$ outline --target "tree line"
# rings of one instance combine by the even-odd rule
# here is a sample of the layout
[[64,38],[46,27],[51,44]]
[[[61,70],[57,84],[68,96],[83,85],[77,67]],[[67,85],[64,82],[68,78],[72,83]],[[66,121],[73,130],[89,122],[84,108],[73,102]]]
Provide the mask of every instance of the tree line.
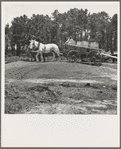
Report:
[[[50,17],[48,15],[36,14],[38,15],[34,14],[29,18],[25,15],[18,17],[14,18],[11,23],[12,23],[12,25],[6,24],[5,29],[5,48],[7,51],[9,44],[12,46],[16,44],[17,44],[18,48],[22,45],[29,44],[29,40],[33,38],[33,35],[39,41],[45,44],[48,43],[54,43],[58,45],[60,45],[64,43],[67,39],[67,37],[71,36],[76,42],[79,41],[94,41],[99,43],[99,48],[105,49],[105,51],[109,51],[110,49],[111,53],[118,50],[117,49],[117,14],[114,14],[112,18],[106,12],[102,12],[90,14],[87,9],[83,10],[84,9],[79,9],[75,8],[67,11],[68,12],[61,13],[57,10],[54,11]],[[19,56],[19,52],[20,48],[19,48],[18,49],[18,54]]]

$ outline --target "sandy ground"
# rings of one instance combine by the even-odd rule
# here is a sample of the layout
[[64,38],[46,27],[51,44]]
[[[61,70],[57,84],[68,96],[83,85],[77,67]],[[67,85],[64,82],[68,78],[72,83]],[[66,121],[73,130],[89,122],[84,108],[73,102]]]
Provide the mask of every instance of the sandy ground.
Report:
[[101,66],[94,66],[83,64],[78,63],[58,62],[47,62],[43,63],[29,62],[20,61],[16,62],[5,64],[5,113],[12,114],[72,114],[117,114],[117,64],[106,64],[106,63]]

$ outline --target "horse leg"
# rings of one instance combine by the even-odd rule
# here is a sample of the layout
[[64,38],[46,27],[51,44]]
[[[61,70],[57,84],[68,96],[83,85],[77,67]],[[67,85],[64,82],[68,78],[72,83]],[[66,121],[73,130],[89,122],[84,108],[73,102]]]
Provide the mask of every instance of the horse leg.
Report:
[[38,55],[39,57],[39,53],[37,53],[36,56],[36,61],[39,62]]
[[39,53],[39,61],[41,61],[41,57]]
[[58,58],[60,61],[59,57],[60,59],[60,54],[59,49],[55,49],[54,53],[55,51],[55,59],[57,62]]
[[60,58],[60,54],[59,53],[55,53],[55,59],[56,61],[61,59],[58,58]]
[[35,62],[36,60],[36,55],[34,53],[33,58]]
[[44,53],[40,53],[41,58],[41,62],[43,62],[44,61],[43,54]]
[[26,55],[29,57],[30,61],[32,61],[32,53],[30,51],[30,53]]
[[[31,61],[36,61],[36,57],[34,53],[32,53],[31,60]],[[35,60],[33,60],[33,59],[34,59]]]
[[44,62],[46,61],[45,58],[44,52],[43,55],[42,53]]
[[34,56],[32,52],[31,57],[31,61],[33,61],[33,58]]
[[32,54],[30,54],[30,57],[32,63]]
[[52,52],[53,56],[53,61],[55,61],[55,54],[56,53]]

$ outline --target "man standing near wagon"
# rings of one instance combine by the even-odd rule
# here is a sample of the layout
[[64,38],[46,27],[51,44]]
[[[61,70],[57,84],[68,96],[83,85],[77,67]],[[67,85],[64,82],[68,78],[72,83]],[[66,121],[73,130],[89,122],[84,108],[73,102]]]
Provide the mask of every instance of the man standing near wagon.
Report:
[[72,36],[68,37],[67,41],[63,44],[66,45],[69,51],[69,45],[71,45],[71,41],[73,41],[72,37],[70,37]]
[[65,45],[69,45],[67,44],[71,43],[72,39],[73,40],[71,36],[70,36],[66,42],[65,41]]

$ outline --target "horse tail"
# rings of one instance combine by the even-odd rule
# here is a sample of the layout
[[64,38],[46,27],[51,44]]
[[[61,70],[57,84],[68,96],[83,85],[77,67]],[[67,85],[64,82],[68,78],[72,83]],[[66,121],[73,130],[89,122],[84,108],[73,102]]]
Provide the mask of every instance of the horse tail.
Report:
[[60,57],[60,53],[59,48],[56,44],[55,47],[53,50],[55,52],[58,57]]

